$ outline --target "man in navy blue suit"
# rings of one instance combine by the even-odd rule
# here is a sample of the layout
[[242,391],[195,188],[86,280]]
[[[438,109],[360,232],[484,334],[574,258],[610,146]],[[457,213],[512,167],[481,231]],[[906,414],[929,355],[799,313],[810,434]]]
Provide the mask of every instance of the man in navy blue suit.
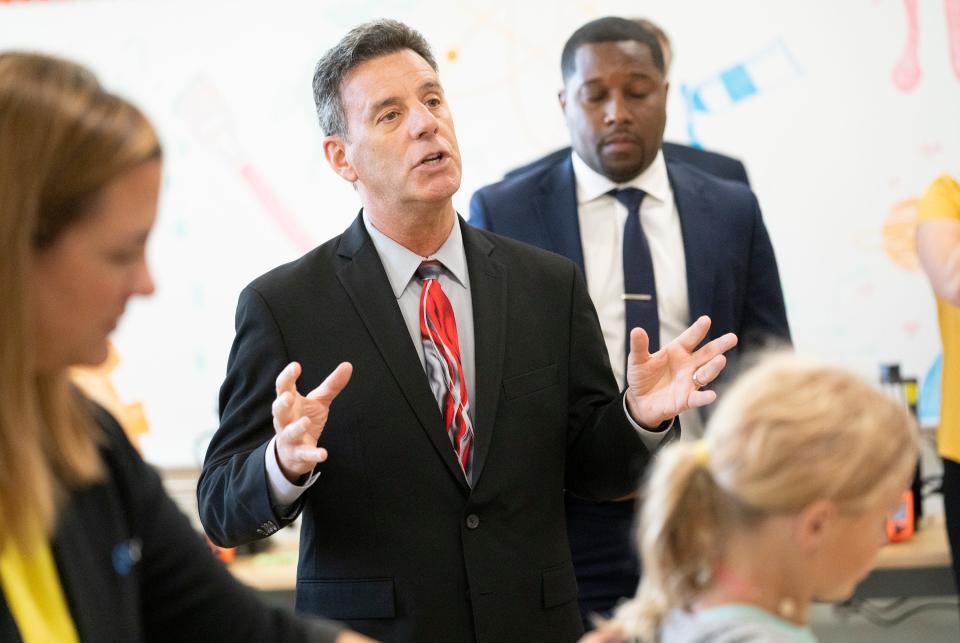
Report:
[[[745,351],[774,339],[789,341],[789,331],[776,260],[755,196],[745,182],[722,180],[662,151],[668,86],[662,49],[654,33],[632,20],[602,17],[579,28],[564,46],[561,62],[564,84],[559,97],[571,137],[572,151],[536,163],[476,192],[471,202],[471,224],[570,257],[585,271],[590,295],[597,308],[615,377],[623,387],[628,328],[637,317],[659,328],[659,345],[664,345],[701,314],[712,317],[711,335],[736,332]],[[632,498],[606,503],[589,502],[567,493],[566,503],[568,533],[578,580],[580,606],[585,623],[592,613],[607,614],[621,597],[633,595],[640,575],[630,536],[634,506]],[[680,416],[686,437],[703,431],[698,414]]]
[[[668,161],[681,161],[692,165],[708,173],[720,178],[737,181],[749,185],[748,175],[742,162],[734,158],[711,151],[667,141],[663,141],[661,147],[664,157]],[[550,153],[527,164],[510,170],[505,175],[505,179],[565,161],[570,157],[572,147],[568,146]],[[665,76],[669,76],[672,59],[672,46],[668,36],[658,25],[645,18],[636,18],[636,22],[654,34],[661,48]]]

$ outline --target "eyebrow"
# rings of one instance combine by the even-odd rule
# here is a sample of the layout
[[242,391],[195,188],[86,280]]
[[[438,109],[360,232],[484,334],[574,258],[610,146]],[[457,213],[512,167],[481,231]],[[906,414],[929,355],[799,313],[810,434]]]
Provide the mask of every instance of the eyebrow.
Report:
[[[369,110],[370,116],[374,115],[384,108],[393,105],[401,105],[402,99],[397,96],[390,96],[379,101],[372,105]],[[436,91],[442,94],[443,90],[439,82],[430,80],[424,83],[418,88],[418,93],[424,93],[432,91]]]
[[442,94],[443,93],[443,89],[439,82],[431,80],[426,82],[420,86],[419,90],[421,93],[429,91],[436,91]]
[[[630,81],[641,80],[656,82],[657,78],[653,75],[645,73],[630,73]],[[597,78],[590,78],[585,80],[581,83],[581,87],[585,87],[598,84],[604,84],[603,79]]]

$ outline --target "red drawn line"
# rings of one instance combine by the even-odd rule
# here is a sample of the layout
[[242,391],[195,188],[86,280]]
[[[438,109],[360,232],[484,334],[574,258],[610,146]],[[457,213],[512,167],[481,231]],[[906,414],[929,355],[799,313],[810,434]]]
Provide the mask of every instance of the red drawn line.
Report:
[[904,0],[904,8],[906,13],[907,29],[907,40],[900,59],[893,68],[892,77],[895,87],[902,92],[907,93],[915,88],[921,77],[922,73],[918,58],[918,29],[917,0]]
[[933,158],[942,154],[944,150],[943,145],[939,143],[922,143],[920,147],[921,154],[927,158]]
[[950,57],[954,73],[957,79],[960,80],[960,0],[945,0],[944,6],[946,15],[946,20]]
[[302,252],[306,252],[314,247],[310,237],[256,169],[251,163],[245,162],[240,166],[240,173],[251,189],[261,205],[280,228],[286,237]]

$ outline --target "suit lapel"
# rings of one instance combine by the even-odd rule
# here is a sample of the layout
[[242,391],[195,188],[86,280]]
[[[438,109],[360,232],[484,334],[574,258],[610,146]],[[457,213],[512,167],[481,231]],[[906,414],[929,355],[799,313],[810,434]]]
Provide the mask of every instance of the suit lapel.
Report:
[[507,288],[506,271],[503,265],[490,258],[495,247],[488,239],[468,225],[461,221],[461,227],[469,274],[474,321],[475,386],[476,398],[473,413],[476,438],[473,469],[474,487],[478,483],[491,444],[500,393],[505,345]]
[[699,177],[681,164],[668,161],[667,166],[669,179],[680,219],[683,239],[686,268],[689,310],[692,321],[702,315],[707,314],[713,309],[712,300],[714,289],[716,257],[717,250],[711,233],[718,220],[712,204],[703,193],[703,183]]
[[468,487],[444,427],[437,403],[431,392],[422,367],[376,249],[368,235],[362,220],[360,215],[341,237],[337,252],[345,261],[336,274],[393,377],[437,452],[452,474],[464,488]]
[[575,181],[571,160],[568,156],[566,160],[551,167],[540,182],[540,191],[535,201],[541,229],[545,231],[552,245],[548,249],[572,259],[584,272],[584,261],[579,226]]

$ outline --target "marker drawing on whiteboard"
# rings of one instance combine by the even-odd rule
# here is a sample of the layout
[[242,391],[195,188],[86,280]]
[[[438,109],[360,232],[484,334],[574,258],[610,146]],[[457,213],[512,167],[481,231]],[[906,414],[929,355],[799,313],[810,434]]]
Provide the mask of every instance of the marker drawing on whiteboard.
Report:
[[960,81],[960,0],[945,0],[945,5],[946,21],[950,60],[955,77]]
[[261,207],[278,227],[283,235],[301,252],[309,251],[315,245],[310,236],[283,202],[243,150],[239,137],[234,130],[231,114],[223,97],[213,84],[201,76],[177,99],[176,110],[188,125],[195,138],[212,149],[231,167],[235,170],[251,191]]
[[901,57],[894,67],[892,74],[893,83],[898,90],[905,93],[913,90],[918,83],[922,75],[918,57],[919,34],[918,30],[917,0],[904,0],[904,9],[906,14],[907,32],[907,38]]
[[[919,59],[919,33],[918,0],[903,0],[907,31],[907,37],[901,57],[895,64],[892,71],[892,78],[895,88],[904,93],[908,93],[915,89],[923,75]],[[953,72],[956,78],[960,81],[960,0],[944,0],[945,23],[949,50],[948,54]]]
[[776,89],[782,85],[799,77],[802,72],[801,67],[781,40],[777,40],[741,62],[733,65],[698,83],[690,85],[684,83],[681,87],[687,118],[687,127],[690,144],[695,147],[703,147],[695,131],[695,122],[699,114],[717,114],[747,99]]

